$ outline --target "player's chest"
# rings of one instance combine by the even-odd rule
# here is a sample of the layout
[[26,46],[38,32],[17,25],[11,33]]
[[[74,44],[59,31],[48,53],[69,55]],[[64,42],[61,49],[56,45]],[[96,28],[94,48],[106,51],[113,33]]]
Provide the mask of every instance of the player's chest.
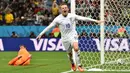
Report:
[[72,24],[73,24],[73,19],[71,18],[61,18],[59,21],[60,26],[61,25]]
[[69,30],[73,28],[73,23],[71,19],[62,19],[59,21],[60,27],[62,27],[64,29]]

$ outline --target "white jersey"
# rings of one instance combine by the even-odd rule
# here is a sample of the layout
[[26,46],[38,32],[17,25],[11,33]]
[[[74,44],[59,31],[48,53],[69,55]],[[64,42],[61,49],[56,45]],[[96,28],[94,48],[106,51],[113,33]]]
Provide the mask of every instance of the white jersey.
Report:
[[41,36],[43,34],[52,27],[56,25],[58,25],[61,33],[61,37],[62,41],[67,41],[72,39],[73,38],[78,37],[77,34],[75,23],[75,20],[81,20],[86,21],[87,20],[92,21],[96,21],[96,20],[89,18],[84,17],[69,13],[68,14],[65,18],[62,14],[61,14],[56,17],[48,27],[43,30],[40,34]]
[[68,41],[66,40],[72,40],[70,39],[77,36],[77,33],[75,29],[75,23],[74,25],[75,20],[75,16],[69,13],[65,18],[62,14],[61,14],[55,18],[53,22],[51,23],[54,24],[58,24],[59,26],[60,31],[61,33],[61,37],[62,41],[66,41],[64,40]]

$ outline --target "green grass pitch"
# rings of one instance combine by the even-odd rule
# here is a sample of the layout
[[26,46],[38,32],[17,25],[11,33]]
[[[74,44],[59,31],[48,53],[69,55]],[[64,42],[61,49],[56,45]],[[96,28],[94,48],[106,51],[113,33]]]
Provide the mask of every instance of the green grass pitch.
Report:
[[[0,52],[0,73],[59,73],[67,71],[71,70],[70,69],[70,64],[68,59],[67,56],[66,52],[29,52],[33,55],[32,56],[31,64],[27,66],[9,66],[8,64],[9,60],[10,60],[16,56],[17,54],[17,52]],[[130,72],[112,72],[108,71],[110,72],[81,72],[84,73],[130,73]],[[81,73],[79,72],[70,72],[73,73]]]

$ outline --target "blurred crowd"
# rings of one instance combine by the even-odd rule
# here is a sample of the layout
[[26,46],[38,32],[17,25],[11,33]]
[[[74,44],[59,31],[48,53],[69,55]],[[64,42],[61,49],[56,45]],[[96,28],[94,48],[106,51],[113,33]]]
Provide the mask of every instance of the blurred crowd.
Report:
[[[49,25],[49,24],[59,13],[60,12],[59,7],[60,3],[64,2],[68,4],[69,7],[70,5],[71,0],[0,0],[0,25],[8,25],[6,26],[15,25],[41,25],[45,26]],[[130,8],[130,1],[126,0],[121,1],[111,0],[106,0],[105,3],[105,15],[106,25],[118,25],[122,24],[129,25],[130,23],[128,23],[130,15],[129,13],[130,11],[129,6]],[[100,18],[100,0],[76,0],[76,14],[88,17],[99,20]],[[78,21],[78,25],[84,25],[97,24],[93,22],[88,22]],[[50,5],[47,5],[48,4]],[[123,22],[124,21],[126,22]]]
[[0,0],[0,25],[8,25],[6,26],[15,25],[24,25],[22,26],[27,25],[48,25],[50,21],[51,22],[53,19],[53,18],[59,14],[59,8],[56,2],[51,1],[52,3],[52,7],[45,5],[47,4],[47,0]]
[[[126,25],[130,25],[130,2],[129,0],[121,0],[123,1],[115,0],[105,0],[104,7],[104,17],[106,21],[105,24],[108,25],[123,25],[121,24]],[[99,20],[100,18],[100,0],[76,0],[76,12],[79,16],[80,15],[88,17]],[[95,24],[97,23],[90,22],[86,22],[78,21],[79,26],[80,25],[84,25],[84,24],[88,25]]]
[[[0,25],[8,25],[6,26],[15,25],[40,25],[47,26],[59,13],[60,12],[59,7],[60,3],[64,2],[68,4],[69,8],[70,6],[70,4],[71,0],[50,0],[52,1],[48,0],[0,0]],[[76,0],[76,13],[79,15],[81,15],[89,17],[96,19],[99,19],[99,15],[100,11],[99,9],[100,1],[98,0]],[[87,22],[80,23],[80,22],[79,20],[79,25],[84,24]],[[89,22],[86,24],[90,24],[91,23]],[[47,5],[47,4],[51,4],[52,5]],[[91,22],[92,25],[94,23],[92,22]],[[82,14],[81,12],[82,10]]]
[[[115,24],[115,26],[119,26],[119,29],[117,30],[114,31],[116,32],[109,31],[105,31],[105,37],[108,38],[112,37],[114,38],[118,37],[127,38],[129,37],[128,31],[130,31],[125,29],[125,28],[130,25],[130,1],[128,0],[121,0],[123,1],[115,0],[105,0],[104,7],[104,15],[105,23],[106,27],[113,26],[113,28]],[[100,20],[100,0],[76,0],[76,14],[88,17],[95,19]],[[78,26],[82,26],[86,25],[84,26],[93,25],[98,25],[94,22],[84,21],[77,21]],[[79,36],[82,36],[83,34],[87,36],[88,37],[93,37],[95,38],[100,37],[100,33],[88,33],[88,34],[83,31],[81,35],[80,33]],[[89,28],[92,29],[97,29],[95,28]],[[121,30],[121,31],[118,30],[122,29]],[[110,28],[109,30],[111,30]]]
[[[99,20],[100,18],[99,19],[100,15],[99,17],[100,11],[100,0],[76,0],[76,14],[80,15],[91,18]],[[83,21],[78,21],[77,24],[81,26],[84,25],[92,25],[97,24],[95,22]]]
[[[0,0],[0,26],[13,26],[11,25],[24,26],[28,25],[33,26],[31,25],[40,26],[48,26],[51,21],[60,13],[59,7],[60,3],[64,2],[68,4],[69,8],[71,0]],[[106,0],[105,3],[105,23],[107,25],[118,25],[122,26],[121,24],[123,24],[123,26],[130,24],[129,19],[130,19],[130,15],[128,12],[130,5],[130,1],[126,0],[116,2],[118,1],[114,0]],[[88,17],[99,20],[100,18],[100,0],[76,0],[76,14]],[[99,37],[100,35],[100,33],[93,33],[93,32],[88,34],[83,30],[81,34],[79,34],[79,38],[81,36],[85,36],[90,37],[88,36],[95,37]],[[98,25],[94,22],[84,21],[77,21],[77,26],[79,26],[86,25],[84,26],[91,25]],[[58,28],[56,26],[56,31],[51,31],[49,35],[43,35],[43,37],[60,37],[60,32],[57,33]],[[118,37],[119,35],[117,31],[117,33],[108,32],[105,34],[108,38],[110,35],[113,36]],[[36,37],[35,32],[30,32],[29,38],[30,37]],[[13,36],[10,37],[14,37],[14,35],[13,34],[17,34],[13,31],[12,33]],[[127,31],[124,32],[127,34]],[[21,37],[19,36],[17,35],[17,37]],[[115,35],[116,33],[116,36]]]

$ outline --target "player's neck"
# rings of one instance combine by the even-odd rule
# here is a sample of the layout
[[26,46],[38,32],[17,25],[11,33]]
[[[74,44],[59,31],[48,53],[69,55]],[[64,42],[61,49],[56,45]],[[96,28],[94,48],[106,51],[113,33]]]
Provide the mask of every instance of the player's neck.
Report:
[[63,17],[67,17],[68,13],[67,15],[64,15],[62,14]]

